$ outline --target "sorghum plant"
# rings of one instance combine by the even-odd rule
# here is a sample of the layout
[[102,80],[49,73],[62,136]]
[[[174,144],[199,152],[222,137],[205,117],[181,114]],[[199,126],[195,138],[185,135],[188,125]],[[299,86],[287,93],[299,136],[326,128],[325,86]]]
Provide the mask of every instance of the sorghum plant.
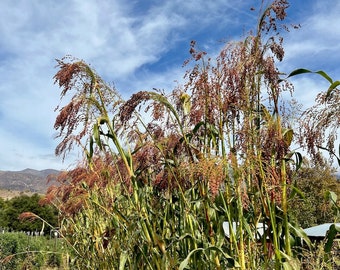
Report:
[[[283,120],[284,104],[281,94],[285,91],[292,91],[292,85],[282,77],[276,66],[276,61],[283,61],[284,51],[279,31],[287,28],[280,23],[285,18],[288,1],[276,0],[264,9],[256,31],[241,42],[229,43],[223,48],[216,59],[208,58],[207,53],[198,50],[195,41],[191,43],[190,52],[194,63],[185,75],[186,83],[170,93],[164,93],[158,90],[137,92],[124,102],[115,89],[105,84],[92,68],[81,60],[68,58],[58,61],[58,71],[54,79],[62,89],[61,96],[75,92],[69,103],[60,109],[55,125],[62,140],[56,150],[57,154],[65,154],[75,143],[84,148],[85,164],[59,177],[63,185],[49,189],[47,200],[58,204],[63,217],[62,229],[75,249],[74,263],[78,268],[127,269],[223,269],[230,268],[253,269],[282,269],[298,269],[298,260],[293,247],[297,238],[308,240],[300,228],[290,222],[287,208],[292,174],[301,161],[301,155],[291,152],[294,130]],[[230,234],[226,237],[223,228],[223,222],[228,222]],[[142,119],[145,113],[149,115],[148,121]],[[258,228],[261,223],[263,231],[259,233]]]
[[309,153],[314,157],[316,161],[322,162],[322,157],[320,154],[320,150],[325,150],[329,152],[331,159],[336,158],[339,166],[340,166],[340,147],[337,154],[335,146],[335,141],[338,139],[337,132],[340,125],[340,118],[338,113],[340,101],[340,92],[338,86],[340,85],[340,81],[333,81],[328,74],[323,71],[312,72],[312,71],[305,69],[299,69],[292,72],[289,76],[294,76],[306,73],[315,73],[321,76],[328,81],[329,85],[327,91],[323,91],[318,94],[315,100],[316,104],[305,111],[301,117],[300,126],[300,144],[306,147]]

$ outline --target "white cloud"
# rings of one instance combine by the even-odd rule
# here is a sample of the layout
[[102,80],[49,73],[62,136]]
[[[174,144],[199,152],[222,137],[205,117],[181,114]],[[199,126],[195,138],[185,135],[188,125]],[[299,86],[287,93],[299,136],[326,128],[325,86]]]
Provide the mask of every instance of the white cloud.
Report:
[[[52,158],[55,146],[53,126],[56,114],[53,110],[59,102],[58,86],[53,86],[53,76],[56,72],[54,59],[69,54],[82,59],[91,64],[106,81],[114,82],[125,97],[138,90],[149,90],[155,87],[170,90],[177,84],[173,80],[181,80],[184,70],[181,65],[186,58],[190,40],[199,37],[199,46],[214,54],[221,45],[220,40],[242,35],[250,21],[256,21],[255,16],[248,12],[248,4],[238,1],[173,0],[161,1],[88,0],[56,1],[1,0],[0,5],[0,75],[0,118],[1,124],[0,137],[2,152],[9,153],[0,157],[0,169],[23,169],[27,167],[40,168],[51,167],[64,168],[59,159]],[[339,23],[339,4],[334,4],[330,10],[318,8],[315,17],[303,18],[303,29],[292,33],[287,40],[287,59],[286,70],[297,67],[309,55],[319,59],[332,52],[329,62],[340,61],[332,54],[339,49],[340,28],[336,27]],[[305,89],[317,87],[312,83],[303,80],[296,83]],[[178,46],[185,43],[185,48]],[[238,32],[233,31],[238,27]]]
[[[340,2],[326,0],[324,1],[312,1],[308,9],[303,7],[303,12],[298,13],[293,23],[301,23],[301,28],[297,30],[293,30],[285,35],[284,45],[285,51],[285,57],[283,63],[280,64],[280,70],[288,74],[294,70],[300,68],[304,68],[313,71],[322,70],[331,76],[332,80],[340,80],[340,67],[338,63],[340,62],[340,53],[339,55],[340,43],[340,18],[338,15],[340,11]],[[295,97],[303,102],[304,108],[313,106],[317,93],[327,90],[329,84],[325,79],[318,75],[314,74],[303,74],[291,79],[295,86]]]
[[327,64],[338,61],[340,57],[338,52],[340,48],[340,28],[337,26],[340,25],[340,19],[339,15],[340,9],[340,2],[328,1],[317,1],[312,3],[316,4],[313,6],[312,13],[297,19],[297,23],[301,23],[301,29],[292,32],[287,35],[286,42],[286,52],[287,56],[286,60],[297,62],[303,61],[309,63],[316,59],[324,61],[316,64]]

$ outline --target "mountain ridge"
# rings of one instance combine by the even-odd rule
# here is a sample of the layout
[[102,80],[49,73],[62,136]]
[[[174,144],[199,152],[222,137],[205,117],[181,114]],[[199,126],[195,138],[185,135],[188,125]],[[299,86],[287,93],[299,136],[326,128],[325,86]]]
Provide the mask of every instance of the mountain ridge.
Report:
[[52,185],[54,181],[48,181],[48,179],[52,178],[60,173],[61,171],[53,169],[36,170],[31,168],[27,168],[20,171],[4,171],[0,170],[0,189],[8,190],[21,191],[27,191],[37,193],[44,193],[47,191],[48,187]]

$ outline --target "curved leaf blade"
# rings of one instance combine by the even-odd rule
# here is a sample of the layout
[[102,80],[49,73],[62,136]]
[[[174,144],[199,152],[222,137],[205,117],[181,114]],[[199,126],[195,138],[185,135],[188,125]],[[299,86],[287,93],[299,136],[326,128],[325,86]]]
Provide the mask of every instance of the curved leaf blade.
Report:
[[328,233],[327,234],[327,241],[325,245],[325,250],[326,252],[330,252],[332,249],[333,243],[335,238],[338,233],[340,233],[340,227],[335,225],[336,224],[332,224],[329,229]]
[[333,91],[334,89],[335,91],[336,87],[340,85],[340,81],[336,81],[332,83],[329,88],[326,95],[326,99],[327,97],[328,99]]
[[313,72],[320,75],[323,77],[332,84],[333,82],[333,81],[328,74],[323,71],[320,70],[320,71]]
[[306,69],[300,68],[301,69],[297,69],[293,71],[289,74],[287,78],[302,74],[307,73],[314,73],[311,71]]

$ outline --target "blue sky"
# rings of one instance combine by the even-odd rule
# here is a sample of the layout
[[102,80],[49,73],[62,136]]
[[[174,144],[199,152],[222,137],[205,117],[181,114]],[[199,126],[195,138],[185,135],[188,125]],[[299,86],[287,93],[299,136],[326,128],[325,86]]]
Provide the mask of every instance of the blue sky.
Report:
[[[57,72],[55,59],[69,54],[90,63],[107,82],[113,82],[124,98],[128,98],[132,93],[141,90],[150,90],[155,87],[171,91],[182,78],[185,71],[182,67],[183,61],[187,59],[190,41],[195,39],[200,48],[215,56],[223,45],[222,41],[239,40],[247,32],[256,26],[257,12],[250,12],[250,7],[255,7],[262,1],[217,0],[213,1],[199,0],[147,0],[143,1],[133,0],[58,0],[1,0],[0,5],[0,149],[0,170],[44,169],[49,168],[66,169],[80,158],[75,151],[63,164],[61,158],[54,156],[54,149],[58,142],[54,138],[53,126],[56,115],[54,109],[59,102],[59,89],[53,82],[53,76]],[[314,70],[323,69],[336,80],[340,80],[340,1],[324,0],[295,1],[290,1],[291,6],[288,10],[287,23],[301,24],[302,29],[285,34],[286,57],[280,65],[281,71],[288,73],[294,69],[302,67]],[[295,87],[295,97],[306,106],[311,105],[318,91],[325,90],[326,85],[317,76],[304,76],[293,80]]]

